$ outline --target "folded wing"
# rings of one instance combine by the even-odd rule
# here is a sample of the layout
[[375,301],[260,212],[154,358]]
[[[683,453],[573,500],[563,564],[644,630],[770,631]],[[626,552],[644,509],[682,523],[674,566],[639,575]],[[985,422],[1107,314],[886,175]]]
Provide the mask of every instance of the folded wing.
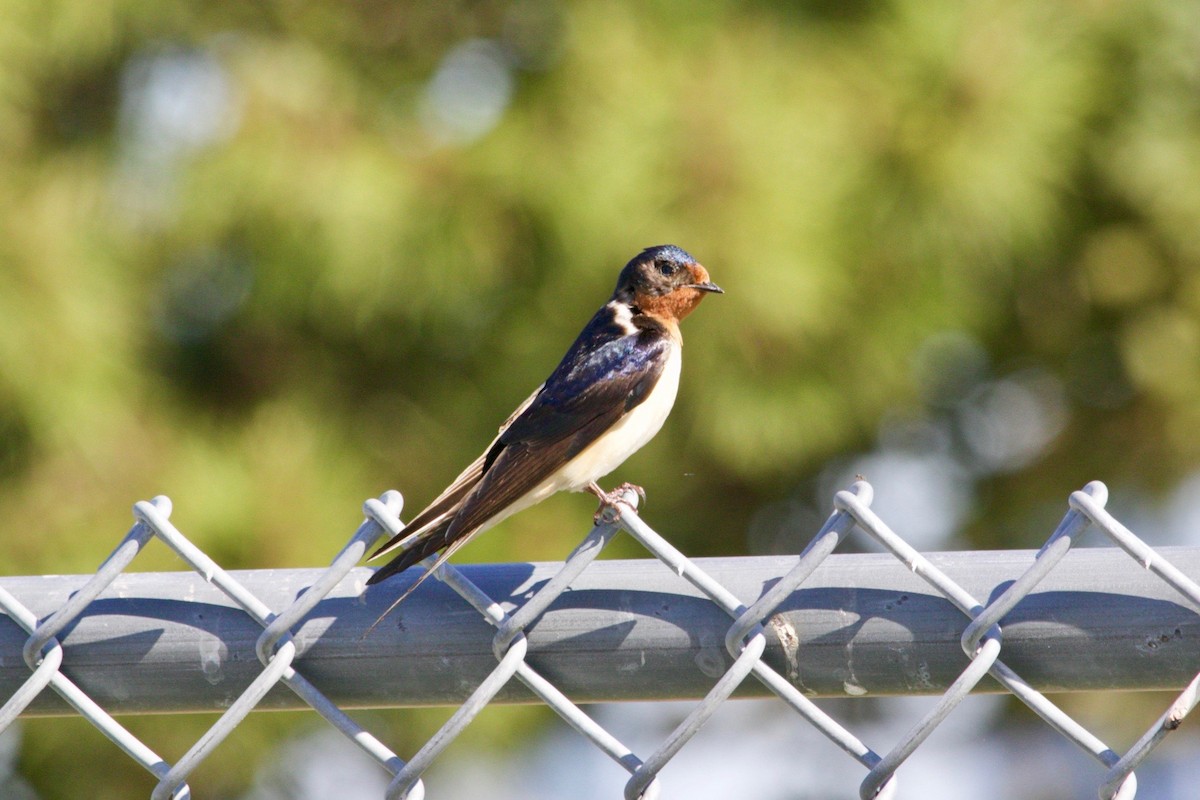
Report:
[[402,533],[384,545],[372,558],[402,547],[402,552],[367,581],[373,585],[450,545],[461,546],[485,523],[540,484],[594,441],[647,396],[660,377],[671,346],[666,331],[653,327],[631,333],[614,322],[606,306],[587,325],[553,374],[512,416],[483,455],[469,466],[429,507],[416,516]]

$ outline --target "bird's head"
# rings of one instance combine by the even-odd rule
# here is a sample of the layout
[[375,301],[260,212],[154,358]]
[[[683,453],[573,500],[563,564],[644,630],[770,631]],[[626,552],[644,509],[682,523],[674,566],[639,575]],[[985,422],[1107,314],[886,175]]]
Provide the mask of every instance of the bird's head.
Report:
[[625,266],[619,276],[613,299],[629,304],[641,312],[670,323],[683,319],[696,307],[707,293],[723,293],[722,289],[711,281],[707,270],[685,251],[675,245],[662,245],[645,249]]

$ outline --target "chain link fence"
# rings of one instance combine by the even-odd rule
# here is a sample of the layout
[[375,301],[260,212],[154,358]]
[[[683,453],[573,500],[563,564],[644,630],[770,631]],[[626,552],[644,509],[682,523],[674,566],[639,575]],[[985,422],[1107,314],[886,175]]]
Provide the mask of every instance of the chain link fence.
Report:
[[[1107,489],[1097,481],[1070,495],[1068,513],[1034,557],[1005,561],[1022,567],[972,593],[940,567],[946,559],[920,554],[871,510],[872,488],[862,480],[834,497],[834,512],[789,569],[761,581],[755,600],[744,602],[704,562],[687,558],[637,516],[635,494],[603,517],[566,561],[533,582],[522,603],[496,600],[467,575],[472,569],[443,565],[436,576],[491,626],[490,644],[495,666],[470,684],[448,722],[405,761],[342,710],[353,705],[387,704],[386,698],[335,699],[317,687],[337,684],[313,654],[313,634],[301,631],[318,605],[330,597],[355,597],[353,613],[366,619],[378,604],[357,603],[364,571],[351,572],[375,541],[400,532],[401,496],[394,491],[364,503],[365,520],[326,571],[303,573],[303,583],[277,610],[263,600],[259,583],[224,570],[173,526],[167,497],[134,505],[135,525],[99,569],[41,618],[30,609],[39,586],[10,579],[0,582],[0,608],[22,632],[0,631],[0,669],[13,669],[16,653],[7,653],[4,642],[18,641],[25,673],[0,708],[0,732],[24,714],[72,708],[158,779],[152,798],[189,798],[188,777],[255,707],[306,704],[393,775],[386,798],[424,798],[423,773],[489,703],[513,700],[514,677],[524,688],[521,698],[534,697],[556,711],[575,731],[628,773],[626,799],[661,797],[660,772],[731,696],[755,693],[775,696],[867,771],[858,791],[863,799],[897,797],[897,771],[971,691],[1007,691],[1033,710],[1048,726],[1099,762],[1095,780],[1099,797],[1129,800],[1138,791],[1134,770],[1197,704],[1200,663],[1184,652],[1183,692],[1124,754],[1115,751],[1035,688],[1048,682],[1038,663],[1070,659],[1073,651],[1059,647],[1031,655],[1009,640],[1007,664],[1004,626],[1040,597],[1037,592],[1083,534],[1098,530],[1126,555],[1131,581],[1150,574],[1157,585],[1187,617],[1164,617],[1162,643],[1191,637],[1200,607],[1200,587],[1172,562],[1194,564],[1197,553],[1177,548],[1154,550],[1106,511]],[[535,667],[529,643],[553,605],[579,592],[583,574],[613,537],[625,530],[656,559],[695,590],[691,598],[728,618],[720,628],[724,655],[697,660],[706,679],[698,692],[680,684],[665,687],[666,696],[704,695],[653,752],[635,754],[569,697],[588,685],[589,674],[570,682],[561,672]],[[112,717],[111,710],[176,710],[188,703],[130,699],[127,692],[113,690],[107,710],[71,676],[76,666],[64,657],[88,616],[106,613],[103,606],[134,559],[155,538],[162,540],[261,631],[252,648],[259,662],[213,724],[179,759],[169,763]],[[931,709],[887,750],[874,750],[813,702],[819,691],[804,684],[802,634],[788,621],[840,542],[852,534],[872,537],[940,602],[962,616],[947,628],[965,653],[945,680],[930,676],[930,663],[948,661],[917,651],[912,672],[921,678],[913,693],[941,692]],[[1125,604],[1115,572],[1090,575],[1093,591],[1115,593],[1125,629],[1148,613],[1130,590]],[[1154,658],[1136,664],[1116,658],[1114,670],[1142,669],[1137,675],[1109,676],[1109,684],[1153,689]],[[194,624],[203,616],[190,588],[173,613],[176,624]],[[879,689],[850,670],[841,684],[844,694],[857,697]],[[358,652],[365,623],[336,641],[341,656]],[[618,698],[598,676],[589,700]],[[1139,656],[1152,656],[1160,640],[1156,634],[1137,647]],[[240,644],[228,633],[221,643],[229,662]],[[461,608],[442,610],[448,620],[462,618]],[[1009,665],[1015,663],[1039,680],[1027,680]],[[410,599],[409,604],[439,590],[431,586]],[[48,705],[47,686],[59,697],[59,706]],[[1163,679],[1175,682],[1179,657]],[[617,603],[628,615],[631,601],[627,597]],[[112,637],[117,648],[133,637]],[[168,676],[160,690],[177,689]],[[220,671],[221,658],[204,663]],[[281,685],[294,696],[280,700]],[[853,563],[839,574],[854,576]],[[404,615],[395,636],[404,636]],[[436,691],[421,702],[438,702]],[[1098,654],[1112,643],[1097,642]]]

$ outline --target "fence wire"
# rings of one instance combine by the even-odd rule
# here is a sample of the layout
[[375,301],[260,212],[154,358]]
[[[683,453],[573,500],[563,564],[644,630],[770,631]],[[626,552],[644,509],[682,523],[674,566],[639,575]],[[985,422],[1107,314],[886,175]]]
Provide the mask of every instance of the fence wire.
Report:
[[[187,778],[278,683],[285,686],[393,775],[384,796],[420,800],[425,796],[422,774],[514,677],[580,734],[630,775],[623,793],[628,800],[661,796],[659,773],[739,687],[751,676],[867,771],[858,791],[862,799],[895,797],[898,769],[987,675],[1028,706],[1054,730],[1098,761],[1098,797],[1130,800],[1138,791],[1134,769],[1175,729],[1200,700],[1200,673],[1125,754],[1117,753],[1002,662],[1004,619],[1035,589],[1085,533],[1099,530],[1130,557],[1130,569],[1149,571],[1173,589],[1190,609],[1200,614],[1200,586],[1105,511],[1107,488],[1096,481],[1071,494],[1067,513],[1026,570],[987,602],[980,602],[906,542],[871,510],[872,488],[862,480],[834,497],[834,512],[804,550],[795,565],[748,606],[646,524],[636,513],[637,496],[630,492],[594,526],[557,572],[511,613],[453,566],[445,563],[435,574],[496,629],[491,643],[497,664],[434,736],[406,761],[352,719],[297,670],[293,630],[342,580],[377,540],[400,532],[401,495],[393,490],[364,504],[365,520],[326,570],[288,606],[275,612],[185,537],[170,522],[171,503],[165,496],[134,505],[135,525],[93,576],[58,609],[42,620],[9,591],[0,586],[0,609],[27,633],[22,654],[31,674],[0,708],[1,733],[48,687],[158,780],[151,798],[191,798]],[[825,712],[765,659],[767,621],[798,591],[842,541],[853,534],[869,536],[964,614],[961,643],[969,662],[923,718],[885,751],[875,751]],[[529,664],[527,633],[621,530],[627,532],[668,569],[689,582],[732,620],[723,642],[733,662],[657,749],[639,757]],[[263,629],[255,648],[262,670],[186,753],[171,764],[126,729],[68,677],[61,636],[156,537],[206,580],[226,595]]]

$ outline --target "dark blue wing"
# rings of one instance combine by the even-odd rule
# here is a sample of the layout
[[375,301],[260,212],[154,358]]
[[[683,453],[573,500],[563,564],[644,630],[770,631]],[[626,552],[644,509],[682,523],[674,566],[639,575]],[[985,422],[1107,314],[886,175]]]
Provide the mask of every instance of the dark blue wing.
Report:
[[497,445],[507,446],[521,442],[539,442],[554,441],[578,434],[597,418],[611,418],[610,424],[641,402],[657,382],[669,353],[670,343],[665,331],[654,326],[631,334],[613,322],[611,309],[606,306],[586,326],[532,403],[502,433]]
[[466,499],[446,534],[448,539],[472,530],[549,477],[552,473],[601,436],[627,412],[642,402],[659,380],[671,349],[667,331],[654,325],[630,334],[612,321],[611,309],[605,306],[587,325],[531,404],[511,422],[486,456],[481,483]]
[[415,518],[407,529],[381,549],[381,553],[415,528],[435,520],[443,511],[461,502],[453,517],[420,533],[419,540],[374,574],[368,583],[375,583],[398,572],[467,535],[536,486],[609,429],[622,416],[643,401],[657,383],[670,352],[670,341],[666,330],[647,320],[644,328],[632,333],[616,322],[612,307],[606,305],[589,322],[541,389],[513,419],[486,452],[460,479],[442,498]]

